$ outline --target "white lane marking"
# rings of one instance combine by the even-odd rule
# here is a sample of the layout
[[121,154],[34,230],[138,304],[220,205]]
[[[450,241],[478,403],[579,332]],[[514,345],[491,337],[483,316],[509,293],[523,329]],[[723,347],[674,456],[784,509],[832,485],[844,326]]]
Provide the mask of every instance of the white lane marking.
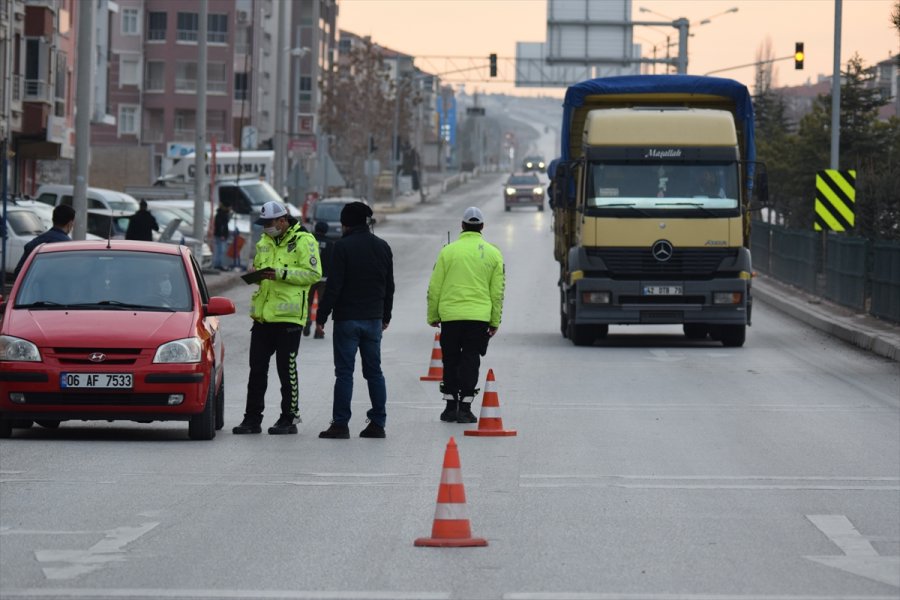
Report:
[[807,559],[866,578],[900,588],[900,556],[880,556],[868,539],[861,534],[845,515],[807,515],[807,519],[829,538],[845,555],[841,556],[806,556]]
[[[239,599],[332,600],[448,600],[452,594],[445,592],[359,591],[247,590],[189,589],[121,588],[100,589],[95,588],[25,588],[19,589],[0,590],[3,597],[74,598],[190,598]],[[872,597],[864,600],[876,600]]]
[[737,403],[733,404],[717,403],[611,403],[533,402],[523,404],[530,409],[577,410],[624,411],[686,411],[695,410],[706,411],[713,410],[753,412],[882,412],[896,414],[896,408],[888,407],[864,406],[849,407],[845,405],[809,405],[787,404],[755,404]]
[[133,527],[121,527],[106,531],[104,538],[86,550],[34,550],[35,556],[39,563],[66,563],[62,566],[43,567],[45,578],[53,580],[70,579],[96,571],[112,562],[121,562],[125,560],[125,546],[136,540],[157,526],[159,522],[152,522]]
[[665,350],[649,350],[652,355],[652,360],[663,362],[675,362],[685,360],[686,356],[682,353],[670,353]]
[[900,485],[900,478],[888,477],[843,477],[803,476],[676,476],[604,475],[585,476],[550,474],[521,474],[519,488],[604,488],[649,489],[722,490],[826,490],[849,491],[900,491]]
[[521,593],[509,593],[502,596],[503,600],[896,600],[896,596],[866,595],[850,594],[846,595],[782,594],[771,595],[749,594],[669,593],[591,593],[569,592],[523,592]]

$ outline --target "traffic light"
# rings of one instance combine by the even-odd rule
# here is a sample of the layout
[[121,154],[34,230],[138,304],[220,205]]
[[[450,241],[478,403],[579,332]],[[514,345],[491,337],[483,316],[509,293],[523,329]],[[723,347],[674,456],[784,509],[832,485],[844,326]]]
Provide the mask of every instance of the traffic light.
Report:
[[795,42],[795,49],[794,60],[795,70],[802,70],[804,66],[804,42]]
[[492,52],[489,56],[490,73],[490,77],[497,77],[497,54]]

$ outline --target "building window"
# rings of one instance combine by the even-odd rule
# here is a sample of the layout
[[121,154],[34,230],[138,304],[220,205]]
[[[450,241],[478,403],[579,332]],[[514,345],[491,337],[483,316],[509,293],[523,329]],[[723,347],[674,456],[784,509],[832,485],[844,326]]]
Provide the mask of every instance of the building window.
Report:
[[174,117],[174,134],[177,141],[185,141],[189,140],[193,142],[195,135],[195,111],[187,110],[176,110]]
[[234,78],[234,99],[239,101],[248,100],[249,98],[249,91],[250,77],[248,73],[235,73]]
[[146,68],[145,91],[152,92],[165,92],[165,63],[161,61],[147,61]]
[[228,23],[227,19],[227,15],[221,14],[209,14],[207,20],[207,25],[208,29],[207,34],[207,41],[211,43],[219,43],[223,44],[227,42]]
[[176,92],[196,92],[197,88],[197,62],[178,62],[176,65],[176,73],[175,88]]
[[139,22],[138,24],[139,13],[137,9],[133,8],[123,8],[121,15],[121,33],[123,36],[138,35],[139,31]]
[[207,114],[207,127],[209,135],[218,135],[224,137],[225,131],[225,112],[221,111],[209,111]]
[[235,53],[240,54],[249,54],[251,50],[252,38],[252,29],[249,27],[240,27],[236,29]]
[[311,93],[312,87],[312,78],[308,76],[301,76],[299,79],[299,95],[298,97],[301,102],[307,102],[311,101],[312,97]]
[[176,39],[179,41],[187,41],[194,42],[198,41],[199,23],[199,17],[197,13],[189,13],[179,12],[177,15],[177,32]]
[[147,37],[148,41],[165,41],[167,30],[167,14],[163,12],[149,12],[147,20],[148,29],[147,30]]
[[137,115],[138,107],[134,105],[120,105],[118,113],[118,131],[119,135],[136,135],[138,132],[138,120]]
[[208,63],[207,72],[207,91],[214,93],[223,94],[227,92],[226,65],[223,63]]
[[120,56],[119,82],[120,86],[132,85],[136,86],[140,84],[140,74],[138,58],[133,56]]
[[59,51],[56,55],[56,73],[54,90],[55,92],[54,115],[58,117],[64,117],[66,114],[66,95],[68,80],[67,54]]

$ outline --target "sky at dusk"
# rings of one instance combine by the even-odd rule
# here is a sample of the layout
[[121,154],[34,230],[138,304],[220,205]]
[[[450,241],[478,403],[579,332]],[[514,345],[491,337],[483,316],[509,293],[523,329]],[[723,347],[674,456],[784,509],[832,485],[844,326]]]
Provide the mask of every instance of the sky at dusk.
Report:
[[[815,83],[820,75],[831,74],[833,66],[835,3],[831,0],[632,0],[632,20],[659,21],[684,17],[691,22],[688,73],[705,74],[711,71],[755,62],[761,47],[770,42],[775,58],[793,56],[795,42],[804,41],[806,56],[804,71],[795,71],[792,59],[775,62],[775,83],[780,86]],[[547,0],[339,0],[338,27],[362,36],[370,35],[376,43],[413,56],[485,57],[495,52],[511,77],[517,42],[542,42],[546,40]],[[842,0],[841,51],[842,66],[856,52],[867,66],[900,54],[900,36],[891,21],[891,11],[897,0]],[[643,45],[645,58],[652,55],[651,47],[656,43],[658,56],[663,56],[667,33],[677,40],[677,29],[634,27],[635,42]],[[543,92],[533,88],[517,90],[511,83],[476,81],[466,87],[490,93],[508,93],[532,95]],[[753,66],[720,72],[715,75],[734,78],[752,87],[755,73]],[[441,63],[416,60],[417,67],[430,72],[440,68]],[[554,89],[542,93],[561,96],[564,90]],[[654,13],[639,13],[640,6]],[[708,18],[710,23],[699,25],[700,21]],[[734,13],[725,12],[734,7],[739,10]],[[470,63],[455,61],[463,66]]]

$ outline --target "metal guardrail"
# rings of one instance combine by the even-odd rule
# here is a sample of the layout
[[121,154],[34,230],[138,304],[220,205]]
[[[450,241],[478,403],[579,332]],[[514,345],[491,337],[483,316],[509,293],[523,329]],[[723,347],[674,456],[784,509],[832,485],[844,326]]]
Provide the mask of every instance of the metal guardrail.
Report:
[[793,230],[780,226],[754,221],[751,237],[751,250],[755,269],[783,282],[790,284],[844,306],[893,322],[900,323],[900,242],[880,241],[831,233],[827,235],[824,246],[820,243],[821,233]]

